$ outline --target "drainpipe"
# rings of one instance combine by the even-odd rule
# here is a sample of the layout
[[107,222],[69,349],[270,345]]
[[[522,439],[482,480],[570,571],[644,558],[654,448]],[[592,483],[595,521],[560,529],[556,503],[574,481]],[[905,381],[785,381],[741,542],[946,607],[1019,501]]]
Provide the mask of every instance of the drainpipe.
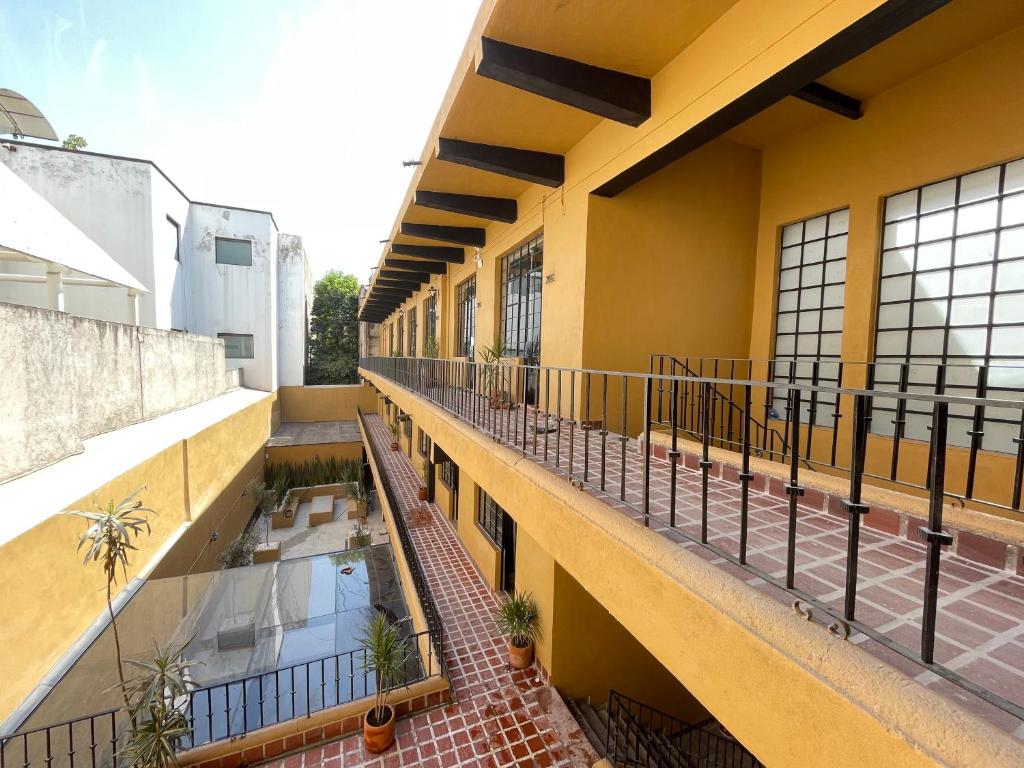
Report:
[[65,311],[63,276],[59,265],[48,261],[46,276],[49,309],[62,312]]

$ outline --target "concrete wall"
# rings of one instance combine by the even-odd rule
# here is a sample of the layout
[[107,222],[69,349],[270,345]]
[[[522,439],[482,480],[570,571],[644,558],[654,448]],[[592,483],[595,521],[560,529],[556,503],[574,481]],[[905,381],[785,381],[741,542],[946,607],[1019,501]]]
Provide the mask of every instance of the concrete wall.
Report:
[[93,320],[43,309],[0,303],[0,347],[3,351],[4,366],[0,402],[0,481],[7,480],[59,460],[81,450],[81,439],[154,417],[214,397],[227,389],[222,342],[210,338]]
[[278,345],[279,349],[278,374],[280,386],[301,386],[304,382],[305,365],[307,360],[307,335],[312,296],[312,281],[307,259],[301,237],[283,233],[279,236],[277,259],[278,283],[277,295],[278,311]]

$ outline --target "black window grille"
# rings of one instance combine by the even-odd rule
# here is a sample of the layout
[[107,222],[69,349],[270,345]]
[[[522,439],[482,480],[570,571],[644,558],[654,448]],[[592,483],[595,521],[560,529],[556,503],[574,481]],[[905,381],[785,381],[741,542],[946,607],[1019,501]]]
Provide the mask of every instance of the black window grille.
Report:
[[501,547],[502,536],[505,523],[506,512],[499,506],[494,501],[487,493],[480,489],[478,497],[477,516],[477,521],[488,537],[497,546]]
[[457,346],[455,351],[457,357],[473,358],[475,349],[476,301],[476,276],[474,275],[458,285],[456,289],[456,307],[457,311],[456,322],[456,332]]
[[424,303],[424,321],[425,333],[424,340],[433,339],[437,342],[437,294],[429,294]]
[[[782,230],[775,331],[775,363],[774,377],[775,381],[838,386],[840,369],[849,213],[849,209],[843,209],[786,225]],[[835,405],[835,394],[819,393],[816,400],[815,425],[830,426]],[[786,414],[787,389],[777,389],[774,396],[773,407],[778,415]],[[801,407],[800,420],[809,422],[811,403],[805,399]]]
[[[947,394],[1020,400],[1024,391],[1024,210],[1024,158],[895,194],[885,199],[875,350],[875,386],[880,389],[933,390],[938,382]],[[948,442],[953,445],[970,446],[972,432],[981,426],[983,450],[1016,453],[1017,424],[1014,415],[989,407],[976,426],[974,408],[950,408]],[[903,414],[897,414],[897,401],[875,398],[872,431],[892,436],[898,421],[906,438],[928,440],[931,414],[912,402]],[[938,366],[945,366],[940,383]]]
[[505,351],[508,356],[522,357],[532,362],[539,361],[541,334],[541,317],[543,274],[543,235],[538,235],[504,256],[501,262],[501,289],[500,293],[503,336]]
[[421,456],[428,456],[430,451],[431,442],[429,436],[422,429],[418,429],[418,451]]
[[404,316],[400,315],[397,321],[397,356],[404,356],[405,325],[404,320]]
[[416,357],[417,335],[417,316],[415,308],[411,308],[408,312],[408,357]]

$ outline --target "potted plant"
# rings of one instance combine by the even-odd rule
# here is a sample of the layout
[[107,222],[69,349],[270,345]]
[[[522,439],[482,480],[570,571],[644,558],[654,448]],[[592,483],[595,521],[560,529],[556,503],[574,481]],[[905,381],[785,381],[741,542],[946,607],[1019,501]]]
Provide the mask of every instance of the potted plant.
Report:
[[395,711],[387,702],[388,691],[404,680],[404,667],[408,653],[405,642],[401,635],[401,622],[391,622],[383,613],[377,612],[362,630],[361,643],[364,650],[363,670],[374,673],[375,684],[375,698],[373,707],[364,716],[363,726],[364,744],[368,752],[376,754],[385,751],[395,742]]
[[535,601],[530,593],[518,592],[508,596],[498,609],[496,620],[499,631],[509,636],[509,664],[516,669],[525,669],[532,664],[534,644],[540,633],[539,612]]
[[438,356],[438,352],[439,352],[437,339],[432,335],[424,339],[423,354],[423,358],[436,359]]
[[422,461],[423,475],[423,482],[418,489],[418,499],[421,501],[427,501],[428,493],[425,483],[427,482],[428,474],[430,471],[430,463],[428,457],[424,456]]
[[348,544],[348,549],[358,549],[372,545],[372,535],[368,527],[362,523],[358,523],[352,530],[349,535]]
[[399,449],[399,435],[400,429],[397,422],[393,422],[389,428],[392,435],[391,450],[397,452]]
[[504,341],[497,337],[491,347],[483,347],[480,351],[483,383],[488,395],[490,407],[495,409],[502,408],[507,402],[507,397],[504,390],[505,378],[505,373],[502,367],[502,359],[505,353]]
[[358,518],[365,521],[367,517],[368,505],[368,496],[361,481],[355,484],[355,491],[353,496],[356,502],[357,512]]

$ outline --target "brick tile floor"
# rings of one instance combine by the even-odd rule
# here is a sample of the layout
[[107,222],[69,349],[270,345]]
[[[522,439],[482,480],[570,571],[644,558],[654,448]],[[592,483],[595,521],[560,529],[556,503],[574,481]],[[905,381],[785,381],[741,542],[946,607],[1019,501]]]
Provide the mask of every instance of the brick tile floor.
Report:
[[[935,661],[1023,707],[1024,704],[1024,577],[945,552],[942,557]],[[540,431],[534,432],[534,410],[495,411],[464,394],[447,400],[446,407],[470,420],[482,417],[481,428],[554,472],[584,481],[584,490],[642,523],[643,456],[637,441],[609,432],[603,439],[599,430],[583,430],[569,420],[537,415]],[[916,652],[920,647],[925,547],[921,541],[883,530],[861,527],[857,620]],[[822,509],[822,500],[809,493],[799,506],[795,586],[830,606],[841,608],[844,599],[847,534],[847,521]],[[701,512],[701,471],[678,465],[675,487],[676,527],[670,526],[671,464],[652,455],[650,478],[650,528],[780,601],[791,602],[793,596],[679,534],[699,537]],[[747,562],[778,579],[785,575],[789,500],[750,488]],[[849,639],[918,681],[955,699],[959,704],[1020,738],[1024,738],[1023,721],[855,630]],[[709,542],[738,556],[740,483],[709,478]],[[602,439],[604,443],[604,485],[601,489]],[[828,625],[832,619],[817,614],[814,619]]]
[[506,664],[506,640],[495,630],[493,616],[499,600],[483,580],[451,526],[436,506],[416,499],[420,481],[404,453],[389,451],[391,436],[378,415],[368,415],[366,420],[371,439],[375,442],[400,507],[395,513],[405,515],[428,582],[445,624],[444,653],[456,702],[397,722],[397,745],[383,755],[375,756],[364,752],[361,735],[355,735],[269,763],[274,768],[338,768],[350,766],[441,768],[451,766],[591,766],[598,758],[554,689],[540,678],[536,670],[510,670]]

